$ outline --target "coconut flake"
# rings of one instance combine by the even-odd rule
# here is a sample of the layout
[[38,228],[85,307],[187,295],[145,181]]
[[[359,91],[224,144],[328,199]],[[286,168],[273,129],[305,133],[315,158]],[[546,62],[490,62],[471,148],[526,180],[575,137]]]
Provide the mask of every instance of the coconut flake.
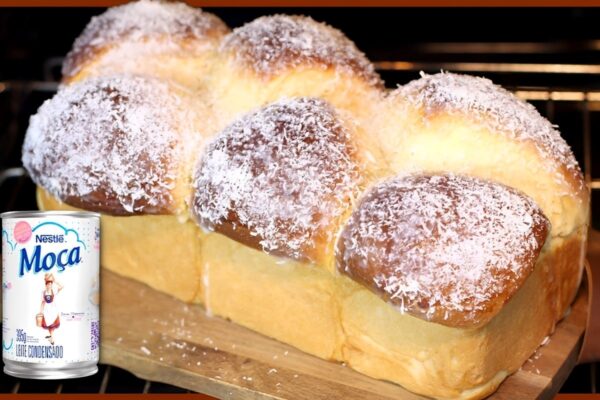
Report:
[[[216,16],[191,7],[183,3],[148,0],[142,0],[110,8],[103,14],[93,17],[82,33],[75,41],[72,49],[67,56],[63,65],[63,76],[75,76],[87,60],[93,57],[95,53],[106,47],[118,44],[127,46],[127,52],[121,55],[130,58],[138,52],[185,52],[193,54],[195,50],[205,50],[207,43],[206,39],[214,35],[224,34],[229,31],[226,25]],[[123,58],[124,63],[128,58]]]
[[[492,132],[497,132],[515,140],[533,143],[541,155],[547,162],[548,169],[553,172],[559,167],[564,167],[567,171],[568,179],[574,181],[578,192],[586,190],[580,168],[570,148],[561,136],[559,131],[530,104],[518,98],[513,94],[486,78],[444,72],[432,75],[422,74],[421,79],[417,79],[398,89],[394,94],[402,96],[424,110],[426,118],[442,109],[446,112],[466,116],[485,126]],[[567,184],[565,173],[553,173],[560,183]]]
[[175,95],[167,84],[162,81],[131,76],[108,78],[95,78],[63,88],[51,99],[46,101],[31,118],[24,142],[22,161],[33,180],[56,197],[66,202],[77,201],[74,205],[118,214],[161,213],[172,208],[173,198],[171,191],[174,186],[180,159],[184,157],[180,144],[191,141],[195,135],[187,124],[189,112],[179,96]]
[[222,224],[232,227],[227,233],[240,240],[244,232],[260,246],[264,251],[298,259],[310,259],[310,253],[320,250],[319,246],[328,245],[336,229],[331,226],[348,208],[357,194],[360,175],[349,133],[340,123],[331,107],[322,100],[311,98],[298,98],[279,101],[241,118],[225,129],[208,148],[197,169],[194,185],[194,212],[205,229],[218,230]]
[[265,76],[271,76],[286,70],[297,69],[307,66],[316,66],[331,67],[352,75],[358,75],[374,86],[382,86],[381,80],[370,61],[342,32],[323,23],[317,22],[310,17],[302,16],[275,15],[258,18],[251,22],[236,29],[223,40],[221,48],[223,52],[233,52],[236,61],[252,68],[256,72]]
[[350,276],[366,284],[402,311],[437,322],[452,324],[476,324],[490,318],[520,286],[532,270],[550,227],[547,220],[534,201],[514,189],[498,184],[470,177],[447,174],[430,176],[418,175],[392,179],[377,185],[365,195],[346,226],[338,243],[338,268]]

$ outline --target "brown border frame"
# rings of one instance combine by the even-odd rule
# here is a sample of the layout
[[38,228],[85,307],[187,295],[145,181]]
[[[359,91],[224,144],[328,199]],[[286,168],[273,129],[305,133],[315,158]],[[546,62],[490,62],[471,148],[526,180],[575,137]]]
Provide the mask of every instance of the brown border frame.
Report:
[[[349,7],[394,7],[398,6],[405,7],[600,7],[600,0],[491,0],[487,1],[477,0],[456,0],[452,1],[446,0],[350,0],[290,0],[286,1],[278,0],[185,0],[188,5],[206,7]],[[106,7],[126,3],[128,0],[0,0],[0,6],[23,7],[55,6],[64,7]]]

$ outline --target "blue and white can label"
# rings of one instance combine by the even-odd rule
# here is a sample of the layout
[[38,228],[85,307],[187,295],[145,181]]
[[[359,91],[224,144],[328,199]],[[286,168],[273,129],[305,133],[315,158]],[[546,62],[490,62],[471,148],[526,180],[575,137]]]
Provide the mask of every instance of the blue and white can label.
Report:
[[2,352],[5,363],[14,362],[33,364],[56,364],[62,366],[75,363],[97,362],[99,358],[99,288],[100,217],[97,213],[55,212],[13,212],[2,214]]

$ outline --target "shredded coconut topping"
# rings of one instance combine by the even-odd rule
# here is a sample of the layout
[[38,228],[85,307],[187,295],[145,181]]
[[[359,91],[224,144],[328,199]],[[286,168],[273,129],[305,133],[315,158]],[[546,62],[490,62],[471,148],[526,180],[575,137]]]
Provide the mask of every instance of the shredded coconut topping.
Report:
[[[449,112],[465,115],[486,126],[493,132],[499,132],[516,140],[528,141],[534,144],[544,159],[548,161],[549,168],[556,168],[557,164],[565,168],[572,179],[577,183],[577,191],[585,190],[585,184],[578,164],[570,148],[561,136],[559,131],[530,104],[517,98],[515,95],[485,78],[443,72],[433,75],[422,74],[422,79],[415,80],[398,89],[397,94],[404,96],[411,102],[424,109],[425,115],[434,114],[440,109]],[[556,177],[564,183],[565,177],[560,174]]]
[[[82,33],[76,40],[71,51],[66,57],[63,67],[63,76],[74,76],[82,66],[84,61],[92,57],[94,53],[105,47],[118,43],[128,42],[139,43],[140,50],[157,52],[178,50],[193,51],[195,47],[189,45],[191,41],[201,49],[206,45],[204,39],[215,34],[226,34],[229,30],[226,25],[216,16],[191,7],[183,3],[149,0],[141,0],[116,7],[109,8],[105,13],[92,18]],[[129,47],[129,55],[136,49]],[[194,39],[189,42],[184,39]]]
[[307,66],[315,66],[331,67],[355,75],[357,74],[374,86],[382,85],[381,81],[372,64],[353,42],[346,37],[342,32],[323,23],[318,23],[309,17],[301,16],[276,15],[261,17],[235,30],[223,39],[222,50],[228,52],[233,52],[237,61],[251,67],[258,73],[266,76],[270,76],[282,71]]
[[367,285],[401,310],[432,321],[452,325],[475,325],[489,320],[523,283],[532,270],[550,228],[548,220],[532,200],[514,189],[498,184],[470,177],[448,174],[428,176],[419,175],[392,179],[376,186],[366,194],[343,231],[337,247],[338,268],[353,278]]
[[183,114],[181,99],[170,90],[169,86],[161,81],[131,76],[92,79],[63,88],[51,99],[46,101],[31,119],[24,143],[22,161],[35,183],[43,187],[56,197],[74,205],[116,214],[149,213],[161,213],[170,207],[173,199],[170,192],[174,185],[181,151],[180,145]]
[[335,230],[331,225],[348,209],[357,194],[360,175],[355,158],[355,150],[351,144],[348,131],[340,124],[332,108],[322,100],[311,98],[299,98],[282,100],[240,118],[224,130],[208,148],[197,169],[194,186],[194,211],[204,228],[225,232],[232,238],[261,248],[267,252],[298,259],[314,260],[311,254],[319,254],[323,246],[330,244]]

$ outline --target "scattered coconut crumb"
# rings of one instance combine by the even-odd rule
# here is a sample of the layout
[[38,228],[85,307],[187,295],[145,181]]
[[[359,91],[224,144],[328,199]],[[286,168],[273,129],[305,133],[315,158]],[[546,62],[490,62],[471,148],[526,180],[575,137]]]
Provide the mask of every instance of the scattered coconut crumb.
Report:
[[541,343],[540,346],[544,346],[548,344],[550,341],[550,336],[546,336]]

